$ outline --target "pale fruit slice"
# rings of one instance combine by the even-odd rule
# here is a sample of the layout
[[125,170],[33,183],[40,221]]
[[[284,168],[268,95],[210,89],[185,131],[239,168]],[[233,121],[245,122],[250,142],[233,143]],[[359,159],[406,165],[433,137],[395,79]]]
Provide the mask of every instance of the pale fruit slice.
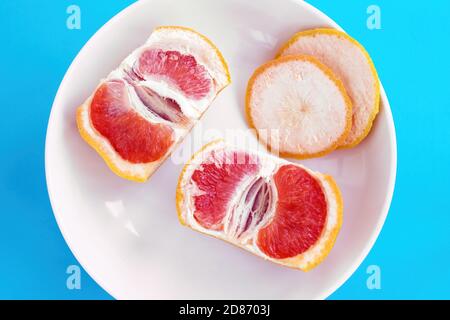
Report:
[[367,136],[371,129],[374,120],[379,111],[380,99],[380,84],[376,70],[372,61],[369,55],[362,45],[345,33],[337,30],[324,28],[304,31],[295,34],[280,50],[277,57],[296,54],[312,55],[330,68],[343,82],[347,92],[351,99],[353,106],[352,129],[346,140],[342,143],[342,147],[353,147],[357,145]]
[[215,141],[202,148],[183,169],[179,179],[176,195],[177,212],[181,223],[195,230],[231,243],[261,257],[276,263],[305,271],[310,270],[323,261],[333,247],[342,223],[343,203],[339,189],[331,177],[310,170],[300,165],[269,155],[241,149],[226,145],[223,141]]
[[331,70],[314,58],[309,56],[287,56],[279,59],[270,61],[257,69],[249,80],[246,98],[246,114],[249,125],[256,130],[258,137],[272,152],[286,157],[301,158],[310,158],[324,155],[334,150],[346,139],[351,127],[351,116],[352,108],[350,100],[340,80],[335,77]]
[[209,106],[217,94],[231,82],[227,65],[218,49],[204,36],[188,28],[171,26],[156,28],[146,43],[131,54],[106,79],[102,80],[92,95],[77,109],[77,124],[81,135],[103,158],[113,172],[124,178],[140,182],[145,181],[170,154],[177,144],[185,137]]

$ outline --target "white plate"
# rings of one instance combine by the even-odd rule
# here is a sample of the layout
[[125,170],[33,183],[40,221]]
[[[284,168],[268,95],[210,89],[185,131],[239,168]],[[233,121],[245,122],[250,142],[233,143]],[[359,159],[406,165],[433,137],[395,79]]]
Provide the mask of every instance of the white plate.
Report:
[[[206,35],[216,43],[229,63],[233,82],[215,101],[203,119],[202,129],[247,129],[243,114],[244,94],[247,80],[256,67],[274,56],[277,48],[295,32],[301,29],[323,26],[338,26],[322,13],[302,1],[191,0],[187,1],[165,0],[142,0],[132,5],[115,17],[96,33],[75,59],[62,82],[54,102],[49,122],[46,144],[46,174],[49,193],[55,216],[64,237],[75,256],[90,275],[107,291],[116,298],[183,299],[282,299],[325,298],[346,281],[368,253],[380,231],[388,211],[394,187],[396,167],[396,153],[395,130],[387,98],[383,91],[381,112],[369,137],[356,149],[335,152],[326,157],[302,162],[311,167],[333,175],[342,189],[345,203],[344,224],[334,249],[324,263],[310,273],[303,273],[273,264],[221,241],[202,235],[180,225],[175,210],[175,186],[183,164],[168,159],[147,184],[139,184],[123,180],[112,173],[97,154],[79,137],[75,122],[75,110],[97,85],[98,81],[116,67],[127,54],[145,41],[154,27],[161,25],[181,25],[191,27]],[[203,136],[203,143],[209,139]]]

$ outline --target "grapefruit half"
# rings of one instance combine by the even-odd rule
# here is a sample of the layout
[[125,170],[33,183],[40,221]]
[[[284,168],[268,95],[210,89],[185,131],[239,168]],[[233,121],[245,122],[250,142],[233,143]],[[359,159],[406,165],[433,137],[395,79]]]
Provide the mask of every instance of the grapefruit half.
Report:
[[230,83],[230,76],[227,65],[222,55],[214,44],[204,36],[193,30],[185,27],[168,26],[156,28],[146,43],[130,54],[117,69],[111,72],[106,79],[102,80],[94,92],[77,110],[77,125],[82,138],[98,152],[114,173],[126,179],[141,182],[146,181],[157,168],[170,154],[175,147],[185,137],[209,106],[217,94]]
[[227,145],[222,141],[215,141],[205,146],[185,165],[179,179],[176,195],[177,210],[180,222],[196,231],[224,240],[272,262],[304,271],[309,271],[323,261],[333,247],[342,223],[343,201],[338,187],[332,177],[310,170],[302,166],[269,155],[238,149]]

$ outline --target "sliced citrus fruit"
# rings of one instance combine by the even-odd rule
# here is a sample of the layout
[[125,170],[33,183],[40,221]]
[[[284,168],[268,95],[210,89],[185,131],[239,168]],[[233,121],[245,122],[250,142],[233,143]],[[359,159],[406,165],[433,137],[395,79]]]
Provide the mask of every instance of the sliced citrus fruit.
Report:
[[312,56],[288,56],[275,60],[270,61],[257,69],[250,79],[247,87],[246,104],[246,115],[250,126],[256,130],[259,138],[270,150],[283,156],[297,158],[307,158],[325,155],[338,147],[346,139],[351,127],[351,103],[341,82],[335,76],[332,71]]
[[185,136],[209,106],[217,94],[231,82],[227,65],[218,49],[204,36],[186,27],[157,27],[145,44],[134,51],[106,79],[102,80],[92,95],[77,109],[77,124],[81,135],[103,158],[112,170],[121,177],[136,181],[145,181],[170,154],[173,149]]
[[178,215],[181,223],[195,230],[226,241],[273,262],[290,267],[307,271],[318,265],[328,254],[333,246],[342,223],[343,203],[339,189],[331,177],[308,169],[304,167],[273,156],[240,149],[226,145],[223,141],[216,141],[207,145],[198,152],[184,168],[179,179],[176,198]]
[[279,51],[277,57],[296,54],[312,55],[330,68],[342,81],[352,101],[353,109],[352,129],[346,140],[342,143],[342,147],[353,147],[360,143],[368,134],[379,110],[380,100],[380,84],[376,70],[372,61],[369,55],[362,45],[345,33],[334,29],[324,28],[304,31],[295,34]]

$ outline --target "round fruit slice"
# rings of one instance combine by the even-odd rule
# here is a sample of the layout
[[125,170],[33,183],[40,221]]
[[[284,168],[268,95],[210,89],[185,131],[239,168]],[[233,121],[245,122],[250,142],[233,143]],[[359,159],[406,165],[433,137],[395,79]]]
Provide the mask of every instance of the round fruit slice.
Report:
[[310,55],[315,57],[327,66],[342,80],[353,105],[353,112],[352,129],[346,140],[342,143],[342,147],[353,147],[360,143],[369,133],[373,122],[379,110],[380,98],[380,85],[377,73],[373,63],[369,55],[362,45],[345,33],[337,30],[324,28],[304,31],[295,34],[280,50],[277,57],[300,54]]
[[228,67],[218,49],[206,38],[193,30],[182,27],[159,27],[152,34],[147,42],[128,56],[106,79],[101,82],[93,94],[77,109],[77,124],[81,135],[103,158],[113,172],[124,178],[141,182],[146,181],[170,154],[177,144],[181,142],[211,103],[216,95],[230,82]]
[[279,264],[307,271],[318,265],[328,254],[333,246],[342,223],[342,215],[343,207],[341,194],[335,182],[331,177],[317,173],[303,167],[269,155],[264,155],[238,149],[225,145],[221,140],[209,144],[199,151],[184,168],[180,176],[177,191],[177,210],[181,223],[195,230],[218,238],[243,248],[259,256]]
[[351,127],[351,103],[342,84],[327,67],[311,56],[287,56],[267,63],[259,67],[250,79],[247,87],[246,104],[246,114],[249,125],[257,131],[258,137],[273,152],[287,157],[300,158],[307,158],[325,155],[338,147],[346,139]]

